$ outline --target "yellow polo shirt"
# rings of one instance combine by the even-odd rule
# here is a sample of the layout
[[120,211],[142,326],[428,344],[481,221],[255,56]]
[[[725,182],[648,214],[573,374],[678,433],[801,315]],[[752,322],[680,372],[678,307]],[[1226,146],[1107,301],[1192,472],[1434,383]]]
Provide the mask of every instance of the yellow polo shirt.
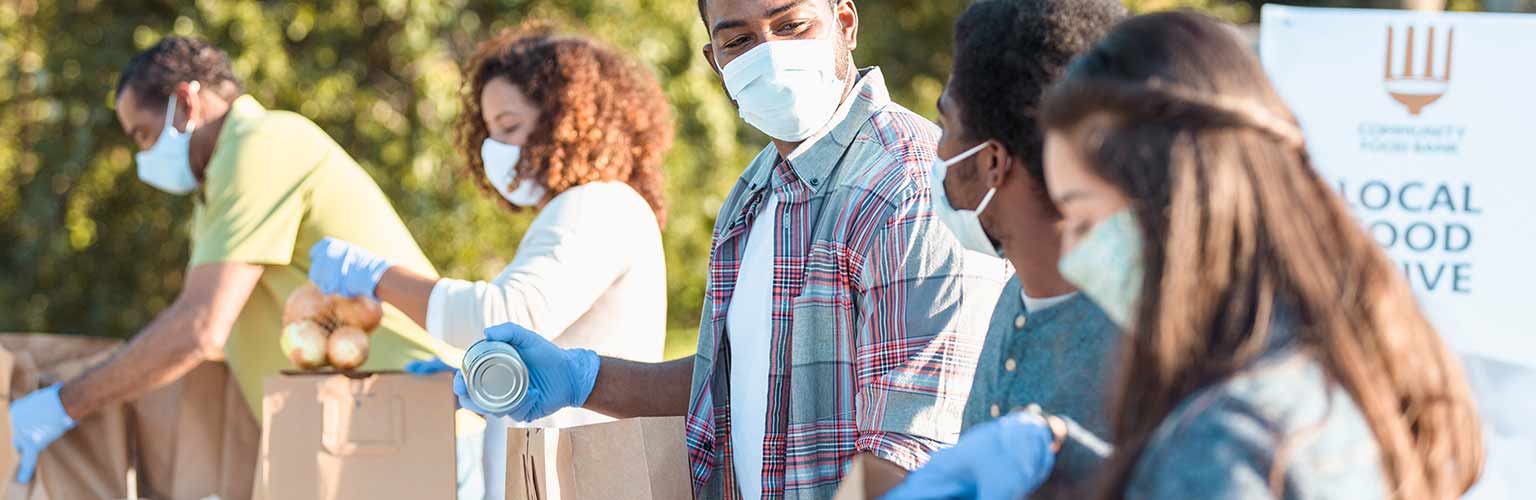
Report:
[[[435,277],[436,273],[379,187],[353,159],[317,125],[296,113],[267,110],[249,95],[238,98],[231,106],[209,165],[193,219],[191,266],[222,262],[239,262],[266,266],[259,283],[241,312],[225,346],[226,360],[252,410],[260,417],[263,379],[293,367],[279,347],[282,309],[290,292],[308,281],[309,249],[326,235],[354,243],[401,266]],[[398,370],[411,360],[439,356],[455,365],[462,352],[430,336],[403,313],[386,305],[383,321],[373,336],[369,357],[362,370]]]

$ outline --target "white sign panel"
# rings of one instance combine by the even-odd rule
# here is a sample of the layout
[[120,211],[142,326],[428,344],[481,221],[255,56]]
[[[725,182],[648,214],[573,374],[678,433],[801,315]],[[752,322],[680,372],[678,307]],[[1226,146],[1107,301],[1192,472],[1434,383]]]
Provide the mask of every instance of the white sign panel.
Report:
[[1489,437],[1489,461],[1483,480],[1470,496],[1478,498],[1526,498],[1536,487],[1536,413],[1536,15],[1421,12],[1300,8],[1266,5],[1262,11],[1261,56],[1269,75],[1302,124],[1316,168],[1335,185],[1371,235],[1397,263],[1440,333],[1461,356],[1474,385]]
[[1267,71],[1303,124],[1316,167],[1335,184],[1375,238],[1398,263],[1434,322],[1457,350],[1536,367],[1536,16],[1264,7],[1260,50]]

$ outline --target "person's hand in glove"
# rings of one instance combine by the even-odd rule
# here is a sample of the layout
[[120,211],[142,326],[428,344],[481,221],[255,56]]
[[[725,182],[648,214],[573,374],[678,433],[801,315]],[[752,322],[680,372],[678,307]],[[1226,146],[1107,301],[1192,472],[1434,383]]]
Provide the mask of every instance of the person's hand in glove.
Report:
[[15,480],[20,483],[28,483],[32,478],[41,452],[49,445],[75,426],[75,422],[65,411],[59,396],[61,383],[35,391],[10,403],[10,421],[13,445],[20,456],[20,462]]
[[984,500],[1011,500],[1022,498],[1036,489],[1047,479],[1054,464],[1055,434],[1043,416],[1029,412],[1016,412],[977,426],[965,433],[953,447],[935,452],[927,464],[913,472],[898,486],[885,495],[881,500],[979,499]]
[[391,263],[361,247],[342,240],[327,237],[316,243],[309,251],[310,262],[309,277],[317,286],[322,293],[350,297],[365,297],[376,300],[375,289]]
[[598,355],[589,349],[562,349],[538,334],[512,323],[488,327],[485,332],[488,339],[509,344],[518,352],[529,373],[529,385],[525,397],[515,406],[505,413],[493,414],[479,407],[469,398],[464,378],[461,372],[455,374],[453,387],[462,407],[483,415],[508,416],[516,420],[526,422],[542,418],[566,407],[580,407],[585,403],[595,384],[600,362]]
[[415,360],[410,362],[404,367],[404,371],[411,374],[424,376],[449,371],[457,374],[458,370],[440,359],[433,358],[424,360]]

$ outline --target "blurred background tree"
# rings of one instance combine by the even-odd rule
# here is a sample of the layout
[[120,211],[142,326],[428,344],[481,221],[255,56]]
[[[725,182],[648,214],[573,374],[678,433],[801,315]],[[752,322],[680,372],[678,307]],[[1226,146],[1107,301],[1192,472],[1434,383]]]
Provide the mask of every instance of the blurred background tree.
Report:
[[[665,232],[673,356],[689,353],[701,302],[712,220],[728,188],[766,138],[741,123],[699,49],[706,40],[693,0],[338,0],[309,2],[74,0],[0,0],[0,242],[0,331],[43,331],[115,336],[130,336],[170,303],[179,289],[188,253],[187,226],[191,202],[158,192],[136,179],[131,142],[121,131],[112,109],[117,72],[133,54],[169,34],[203,36],[228,51],[247,90],[268,107],[296,111],[314,120],[350,152],[384,188],[429,256],[446,277],[489,279],[509,260],[530,217],[509,215],[471,186],[451,145],[451,124],[457,114],[460,63],[479,39],[529,18],[544,19],[605,40],[654,69],[678,116],[677,145],[666,163],[672,219]],[[949,66],[952,21],[970,3],[960,0],[856,0],[863,15],[857,62],[882,66],[896,100],[931,118]],[[1126,0],[1135,12],[1191,6],[1239,23],[1256,21],[1260,0]],[[1420,0],[1332,0],[1309,3],[1334,6],[1398,4]],[[1479,0],[1448,0],[1450,9],[1480,9]],[[1490,3],[1529,4],[1527,0],[1485,0]]]

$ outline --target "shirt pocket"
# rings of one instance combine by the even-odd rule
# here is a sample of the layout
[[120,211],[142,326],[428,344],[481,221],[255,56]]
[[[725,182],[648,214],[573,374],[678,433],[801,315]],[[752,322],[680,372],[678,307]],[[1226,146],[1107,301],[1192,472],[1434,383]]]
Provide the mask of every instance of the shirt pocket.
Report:
[[858,318],[850,286],[848,261],[829,244],[817,243],[809,254],[799,294],[791,302],[792,325],[790,339],[792,422],[810,422],[839,417],[851,419],[851,404],[854,391],[858,385],[854,368]]

